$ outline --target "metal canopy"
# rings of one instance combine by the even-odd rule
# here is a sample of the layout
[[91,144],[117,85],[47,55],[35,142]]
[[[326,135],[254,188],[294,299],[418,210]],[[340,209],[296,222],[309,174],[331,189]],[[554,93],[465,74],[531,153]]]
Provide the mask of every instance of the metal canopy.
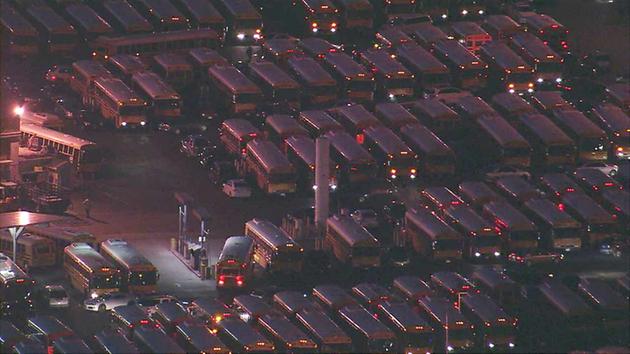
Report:
[[29,212],[25,211],[19,211],[15,212],[0,213],[0,229],[8,229],[13,241],[13,260],[15,263],[16,259],[17,239],[20,237],[26,226],[40,224],[69,219],[69,217],[63,216]]

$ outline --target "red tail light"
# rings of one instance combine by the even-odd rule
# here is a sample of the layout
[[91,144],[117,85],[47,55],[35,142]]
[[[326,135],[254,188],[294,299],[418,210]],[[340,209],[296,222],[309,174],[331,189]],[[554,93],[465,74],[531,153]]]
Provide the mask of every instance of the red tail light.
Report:
[[453,206],[460,205],[461,203],[460,201],[454,200],[453,202],[452,200],[450,204]]
[[575,192],[575,189],[571,187],[567,187],[569,188],[566,188],[566,192],[572,193],[570,192]]
[[236,277],[236,283],[238,286],[242,286],[244,283],[244,277],[240,275]]
[[145,319],[144,319],[140,321],[140,324],[145,325],[149,323],[149,320]]
[[614,183],[612,182],[605,182],[604,185],[606,187],[610,187],[614,186]]
[[562,211],[566,210],[565,209],[565,208],[564,204],[560,203],[557,205],[557,208]]

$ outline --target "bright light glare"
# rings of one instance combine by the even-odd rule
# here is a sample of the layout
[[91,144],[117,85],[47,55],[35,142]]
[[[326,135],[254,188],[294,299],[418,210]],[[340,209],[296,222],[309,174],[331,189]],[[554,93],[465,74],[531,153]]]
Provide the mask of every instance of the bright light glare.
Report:
[[447,19],[448,15],[447,14],[443,14],[441,15],[442,19]]
[[141,121],[140,124],[141,126],[145,126],[146,124],[146,122],[145,121]]
[[25,112],[25,108],[22,106],[16,106],[13,111],[16,116],[22,116]]
[[475,252],[474,255],[476,257],[480,257],[481,256],[480,252]]
[[239,33],[238,32],[237,37],[239,40],[243,40],[245,38],[245,34],[243,33]]
[[514,348],[515,346],[515,344],[514,343],[510,343],[507,345],[511,348]]
[[561,83],[562,82],[562,78],[556,78],[556,80],[554,80],[558,83]]
[[542,83],[544,81],[543,78],[539,78],[536,80],[538,83]]
[[499,255],[500,257],[500,252],[496,251],[495,253],[494,251],[494,256],[498,257]]
[[462,10],[461,14],[464,15],[464,16],[468,14],[468,11],[464,9],[465,10]]
[[122,126],[124,127],[127,126],[127,122],[122,122],[121,125]]
[[98,294],[96,293],[92,293],[91,296],[92,299],[96,299],[98,296]]
[[454,348],[453,347],[449,345],[448,347],[447,345],[447,349],[449,352],[454,350]]

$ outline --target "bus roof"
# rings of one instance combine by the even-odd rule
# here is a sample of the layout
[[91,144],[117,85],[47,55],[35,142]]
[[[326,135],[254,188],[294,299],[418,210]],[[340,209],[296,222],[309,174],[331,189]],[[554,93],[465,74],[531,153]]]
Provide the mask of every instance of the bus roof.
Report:
[[91,8],[87,5],[82,3],[74,3],[66,6],[65,10],[78,24],[89,32],[97,34],[103,34],[112,33],[113,30],[109,23],[108,23]]
[[360,144],[358,144],[354,138],[344,131],[331,131],[325,134],[325,136],[330,142],[333,148],[349,162],[352,163],[362,163],[373,164],[375,161],[368,151],[363,148]]
[[307,57],[292,57],[288,59],[288,63],[295,73],[303,79],[310,86],[336,86],[337,83],[332,76],[317,63],[314,59]]
[[430,130],[422,124],[411,124],[401,128],[400,131],[402,137],[408,145],[418,153],[455,156],[453,150]]
[[273,344],[265,338],[250,325],[237,318],[229,318],[221,320],[218,324],[220,331],[223,331],[241,345],[248,347],[252,350],[263,352],[271,352],[275,349]]
[[202,311],[206,315],[213,317],[218,316],[221,318],[228,317],[232,314],[230,309],[227,305],[214,297],[206,296],[204,297],[196,298],[192,303],[192,305],[196,311]]
[[365,135],[370,138],[373,142],[379,146],[382,151],[393,156],[408,157],[413,158],[414,154],[410,148],[392,131],[390,129],[383,126],[372,126],[364,130]]
[[580,228],[581,224],[564,211],[559,209],[554,203],[547,199],[541,198],[533,198],[524,203],[528,209],[539,217],[543,219],[553,227],[562,228]]
[[491,102],[495,108],[503,114],[510,115],[516,115],[524,113],[530,113],[535,112],[535,108],[521,97],[507,92],[499,93],[493,96]]
[[277,292],[273,297],[273,302],[279,306],[283,308],[284,312],[292,315],[305,310],[320,310],[321,312],[321,307],[310,297],[306,294],[296,291],[289,290]]
[[485,68],[487,67],[486,63],[473,54],[457,41],[453,40],[449,40],[436,43],[435,47],[437,51],[457,65],[465,69],[476,68]]
[[267,61],[261,61],[257,62],[250,62],[249,67],[251,72],[257,75],[275,89],[279,88],[282,89],[292,89],[299,90],[300,86],[297,82],[275,64]]
[[364,302],[370,303],[374,301],[386,301],[390,299],[390,295],[387,289],[380,285],[375,283],[369,282],[365,282],[354,285],[351,290],[354,295],[359,298]]
[[574,145],[574,141],[568,136],[556,125],[548,118],[542,114],[534,113],[521,115],[519,117],[520,122],[526,126],[546,144],[555,145]]
[[149,322],[149,317],[145,310],[138,305],[126,305],[118,306],[112,309],[112,316],[118,317],[126,322],[130,326],[134,326],[140,324],[144,321]]
[[421,297],[431,296],[433,295],[433,291],[429,285],[423,280],[416,276],[408,275],[402,275],[404,276],[399,276],[394,279],[392,287],[403,293],[406,297],[414,301]]
[[447,34],[438,27],[428,23],[420,24],[414,27],[414,31],[412,35],[417,40],[421,43],[424,43],[428,45],[431,45],[441,41],[449,40]]
[[2,5],[2,10],[0,13],[0,21],[5,29],[11,34],[18,35],[25,35],[36,36],[38,33],[34,26],[12,7],[8,3],[4,2]]
[[293,350],[316,350],[317,346],[304,332],[297,327],[283,315],[277,314],[270,314],[259,317],[259,325],[279,339],[290,348]]
[[89,346],[81,339],[75,336],[71,336],[67,337],[63,337],[55,340],[53,345],[55,352],[63,353],[80,354],[92,354],[93,352]]
[[300,50],[298,48],[298,43],[296,39],[292,38],[273,38],[265,41],[262,46],[265,50],[270,52],[274,56],[293,54],[293,55],[300,54]]
[[345,105],[332,108],[328,110],[332,115],[339,118],[342,125],[348,125],[346,129],[357,129],[361,130],[373,126],[381,125],[381,123],[372,112],[368,111],[362,104],[352,104],[350,105]]
[[268,173],[294,173],[294,166],[289,162],[284,154],[280,151],[276,145],[269,141],[258,139],[247,142],[247,151],[258,161]]
[[222,4],[230,14],[233,17],[237,19],[262,19],[262,17],[255,7],[251,4],[249,0],[220,0]]
[[467,279],[458,273],[451,271],[439,271],[431,274],[431,281],[440,285],[448,289],[452,292],[465,292],[474,289],[474,285]]
[[376,37],[378,41],[387,43],[388,46],[393,47],[397,47],[400,45],[407,43],[412,43],[414,40],[401,30],[395,27],[385,27],[387,28],[382,28],[376,33]]
[[622,137],[630,138],[630,117],[619,107],[609,103],[605,103],[593,108],[592,113],[593,115],[601,126],[615,137],[623,136]]
[[413,74],[408,69],[395,59],[395,56],[393,56],[384,50],[380,50],[372,49],[373,50],[368,50],[361,53],[361,57],[373,66],[372,72],[387,75],[388,79],[390,76],[401,77],[406,77],[413,78]]
[[334,70],[347,79],[366,81],[374,80],[372,73],[368,72],[364,67],[355,61],[347,54],[340,52],[329,52],[324,57],[324,61]]
[[221,14],[214,6],[210,1],[204,0],[177,0],[186,10],[191,15],[192,19],[198,23],[203,25],[208,24],[221,24],[225,23],[225,20]]
[[322,110],[309,110],[307,111],[301,111],[300,114],[299,119],[309,126],[320,132],[320,134],[324,134],[329,131],[333,131],[344,130],[340,123],[330,116],[326,111]]
[[513,127],[504,119],[498,115],[485,115],[477,118],[476,123],[502,147],[509,148],[529,148],[530,146],[527,140]]
[[251,230],[257,235],[255,236],[273,249],[277,250],[278,248],[293,247],[300,248],[299,244],[295,243],[285,231],[266,219],[254,218],[245,223],[246,230]]
[[49,315],[37,315],[28,319],[28,325],[36,329],[42,333],[46,335],[53,335],[58,338],[65,336],[74,336],[74,332],[57,318],[53,316]]
[[259,87],[255,84],[240,71],[236,68],[232,66],[210,66],[208,70],[209,75],[236,93],[249,93],[261,95],[263,94]]
[[181,322],[185,320],[190,317],[186,310],[179,303],[172,301],[159,303],[155,307],[155,312],[163,317],[166,321],[171,322]]
[[94,335],[96,342],[97,342],[110,353],[126,353],[133,354],[140,353],[136,346],[132,342],[125,338],[125,336],[120,330],[114,331],[108,330],[104,330]]
[[521,212],[509,203],[504,201],[493,202],[495,201],[484,204],[484,210],[495,218],[495,222],[503,225],[513,231],[537,231],[536,225]]
[[371,4],[368,0],[337,0],[339,5],[343,8],[347,10],[363,10],[367,11],[368,10],[372,11],[373,9],[372,5]]
[[533,198],[542,197],[543,193],[537,188],[525,179],[519,176],[509,175],[497,179],[495,182],[497,188],[503,191],[509,195],[514,197],[521,201],[527,200]]
[[556,120],[568,130],[581,138],[599,138],[604,139],[607,137],[605,132],[592,121],[585,116],[584,114],[577,110],[559,110],[553,112],[553,115]]
[[135,328],[134,329],[134,339],[137,338],[153,352],[161,352],[173,354],[182,354],[186,352],[169,336],[165,332],[159,328],[148,326],[140,326]]
[[484,25],[488,26],[497,30],[501,32],[505,32],[512,33],[521,31],[521,27],[518,23],[508,16],[504,15],[489,15],[484,17]]
[[373,315],[364,308],[359,306],[348,306],[350,307],[345,307],[339,310],[340,317],[356,330],[360,332],[368,338],[368,340],[390,339],[394,339],[395,337],[394,333],[388,328],[376,319],[375,319]]
[[74,243],[70,245],[65,247],[64,253],[75,260],[76,262],[93,271],[103,269],[113,270],[117,268],[107,260],[94,249],[86,243]]
[[152,25],[134,8],[125,0],[105,0],[103,3],[103,7],[121,24],[125,27],[125,31],[130,32],[149,32],[153,30]]
[[357,246],[359,247],[364,246],[370,246],[379,247],[379,241],[367,230],[362,226],[354,221],[351,217],[335,215],[327,218],[327,228],[330,228],[336,231],[339,236],[348,244],[352,247]]
[[127,54],[117,54],[109,57],[108,61],[113,65],[123,72],[127,75],[130,75],[137,72],[141,72],[146,70],[147,66],[138,56]]
[[103,77],[95,79],[95,85],[101,88],[105,94],[115,101],[124,103],[125,104],[142,105],[146,105],[146,102],[131,89],[122,81],[116,78],[101,78]]
[[498,325],[501,326],[507,325],[512,326],[515,320],[512,318],[489,297],[484,294],[469,294],[461,298],[462,305],[467,307],[480,319],[487,324],[489,323],[494,326]]
[[412,111],[420,113],[426,115],[432,119],[449,120],[455,120],[459,119],[459,115],[444,103],[437,99],[422,99],[413,101],[412,106]]
[[475,212],[471,207],[465,205],[451,206],[445,210],[445,213],[463,227],[466,231],[491,235],[496,235],[496,232],[492,226],[484,219]]
[[228,131],[232,135],[242,140],[245,136],[250,136],[255,137],[260,135],[260,131],[249,121],[245,119],[237,118],[233,118],[224,120],[222,124],[222,128]]
[[129,269],[136,267],[140,267],[155,268],[147,258],[143,255],[134,247],[130,245],[127,241],[119,239],[108,239],[108,240],[101,242],[101,250],[103,250],[111,256],[116,262]]
[[441,325],[443,326],[447,325],[452,329],[460,327],[468,327],[468,322],[465,318],[453,305],[451,301],[441,297],[431,296],[433,297],[423,297],[418,300],[419,305],[425,309],[427,313]]
[[22,354],[22,353],[27,354],[34,354],[38,353],[42,354],[47,353],[47,348],[41,343],[35,339],[27,339],[17,343],[13,346],[13,350],[15,353]]
[[0,252],[0,280],[4,283],[13,279],[21,279],[23,280],[28,278],[28,275],[16,264],[8,257]]
[[528,64],[505,44],[498,41],[494,41],[485,44],[481,48],[481,53],[487,57],[486,61],[492,60],[503,70],[507,72],[534,72],[533,68]]
[[628,105],[630,105],[630,85],[626,83],[617,83],[606,86],[606,91],[609,95],[613,97],[623,105],[624,105],[623,109],[628,109]]
[[155,17],[162,22],[171,22],[188,21],[177,9],[170,1],[166,0],[133,0],[142,3],[148,10],[149,8],[150,15]]
[[307,164],[313,168],[315,167],[316,159],[316,150],[315,141],[307,136],[298,135],[296,136],[292,136],[284,140],[289,149],[293,151]]
[[296,316],[297,320],[314,336],[326,345],[344,344],[349,345],[352,343],[351,338],[328,316],[319,310],[302,310]]
[[591,309],[579,296],[564,285],[557,281],[552,281],[548,280],[538,286],[538,287],[542,294],[552,306],[567,316],[578,316],[591,313]]
[[568,193],[563,196],[562,203],[575,211],[585,223],[591,224],[592,223],[596,223],[615,224],[616,222],[615,218],[602,207],[593,200],[592,198],[585,194],[579,193]]
[[380,120],[384,121],[383,123],[391,129],[395,129],[396,130],[408,124],[415,124],[419,123],[418,119],[402,105],[398,103],[388,102],[390,103],[380,103],[375,105],[374,111],[376,115]]
[[565,192],[583,192],[575,180],[563,173],[550,173],[543,175],[540,179],[542,184],[550,189],[558,195],[562,194]]
[[482,206],[488,202],[501,201],[502,197],[498,194],[485,183],[480,181],[464,181],[459,184],[458,190],[460,195],[474,206]]
[[439,239],[460,239],[461,235],[445,222],[433,213],[425,210],[415,209],[410,209],[405,214],[407,221],[411,223],[421,230],[429,237],[434,240]]
[[305,51],[311,55],[315,55],[322,59],[326,52],[335,52],[339,49],[337,47],[328,41],[322,38],[316,37],[306,37],[308,38],[303,38],[298,41],[298,46]]
[[192,67],[191,63],[187,61],[185,56],[181,54],[175,53],[162,53],[154,56],[153,58],[156,64],[160,66],[166,70],[192,70]]
[[476,118],[482,115],[492,115],[497,113],[489,104],[479,97],[470,95],[466,95],[457,99],[453,104],[456,108],[457,111],[461,112],[470,118]]
[[219,38],[217,33],[215,30],[207,28],[203,28],[199,29],[181,30],[168,31],[164,32],[146,33],[131,34],[118,36],[99,36],[94,45],[94,47],[111,45],[120,46],[140,45],[154,43],[166,43],[174,41],[192,40],[199,39],[211,39],[215,41]]
[[[54,242],[40,235],[36,235],[25,232],[19,238],[17,243],[27,245],[48,244],[52,244]],[[0,232],[0,238],[13,241],[7,229]]]
[[481,267],[476,269],[471,276],[472,279],[478,282],[480,282],[487,287],[493,290],[499,288],[517,289],[518,284],[511,279],[504,273],[497,270],[491,267]]
[[177,325],[176,330],[184,337],[188,339],[188,340],[195,350],[206,353],[229,353],[229,350],[226,345],[221,342],[211,331],[205,324],[195,320],[187,320]]
[[558,91],[538,91],[531,96],[534,104],[538,105],[541,109],[545,111],[549,111],[561,109],[574,109],[572,105],[562,97],[562,93]]
[[540,39],[531,33],[519,33],[512,38],[512,44],[517,47],[518,47],[537,62],[556,62],[561,63],[564,59],[560,56]]
[[443,186],[427,186],[421,191],[421,195],[425,197],[430,199],[437,204],[439,204],[439,208],[444,208],[449,206],[460,205],[464,204],[463,200],[457,195],[447,187]]
[[149,71],[139,72],[133,74],[132,79],[151,99],[172,99],[179,100],[180,98],[179,94],[167,83],[158,75]]
[[104,67],[102,63],[97,61],[91,60],[80,60],[72,63],[72,66],[75,71],[83,76],[86,76],[92,79],[100,77],[113,77],[112,73]]
[[76,34],[74,27],[65,20],[51,8],[41,3],[27,7],[27,12],[31,17],[45,28],[48,32],[59,34]]
[[319,285],[313,288],[313,295],[326,305],[334,310],[337,310],[343,307],[347,306],[358,305],[355,299],[347,292],[337,285],[327,284],[325,285]]
[[232,236],[227,238],[225,242],[222,250],[219,256],[217,263],[221,263],[230,260],[235,260],[241,263],[247,262],[251,256],[253,244],[253,240],[248,236]]
[[20,131],[27,134],[36,136],[54,141],[62,144],[71,146],[76,149],[83,149],[87,147],[94,147],[97,145],[90,141],[72,136],[61,132],[40,126],[32,124],[20,124]]
[[6,345],[10,345],[10,343],[15,343],[25,339],[25,335],[7,319],[2,319],[0,322],[0,343],[2,343],[3,347]]
[[190,49],[188,53],[190,57],[196,65],[203,67],[208,67],[214,65],[229,65],[228,60],[223,57],[216,51],[209,48],[202,47]]
[[527,26],[536,31],[545,30],[549,28],[557,29],[558,28],[563,28],[565,27],[549,15],[543,14],[534,13],[524,17],[525,22]]
[[476,23],[471,21],[459,21],[457,22],[453,22],[451,25],[452,30],[459,36],[464,37],[468,36],[481,35],[488,35],[488,33],[480,26]]
[[626,191],[616,190],[611,189],[609,190],[605,190],[602,192],[602,196],[606,202],[610,203],[615,210],[615,211],[620,213],[628,217],[630,216],[630,194]]
[[625,298],[611,287],[604,279],[588,279],[582,278],[578,286],[578,291],[582,293],[588,300],[599,309],[607,311],[619,311],[622,313],[628,313],[629,307],[627,299]]

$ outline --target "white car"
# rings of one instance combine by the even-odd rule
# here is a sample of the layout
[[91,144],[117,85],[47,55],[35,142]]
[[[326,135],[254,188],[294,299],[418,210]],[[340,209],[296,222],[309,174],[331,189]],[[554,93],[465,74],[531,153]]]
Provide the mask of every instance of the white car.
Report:
[[375,228],[379,226],[378,217],[375,211],[371,209],[360,209],[353,211],[350,215],[357,223],[366,228]]
[[65,308],[69,307],[69,298],[68,294],[62,285],[47,285],[44,287],[45,293],[45,297],[50,308]]
[[615,164],[611,164],[603,162],[590,162],[581,166],[580,169],[595,169],[600,171],[609,176],[614,176],[618,173],[619,169],[618,165]]
[[485,173],[485,177],[487,181],[494,181],[500,178],[511,176],[515,176],[523,178],[527,180],[531,180],[531,174],[527,171],[523,170],[510,166],[500,166],[489,169],[489,171]]
[[114,292],[110,293],[88,299],[84,301],[84,306],[85,310],[92,311],[97,311],[101,312],[112,309],[119,306],[129,305],[135,303],[134,297],[128,294],[118,292]]
[[223,192],[230,197],[235,198],[248,198],[252,196],[252,191],[249,185],[242,179],[231,179],[226,181],[223,185]]

